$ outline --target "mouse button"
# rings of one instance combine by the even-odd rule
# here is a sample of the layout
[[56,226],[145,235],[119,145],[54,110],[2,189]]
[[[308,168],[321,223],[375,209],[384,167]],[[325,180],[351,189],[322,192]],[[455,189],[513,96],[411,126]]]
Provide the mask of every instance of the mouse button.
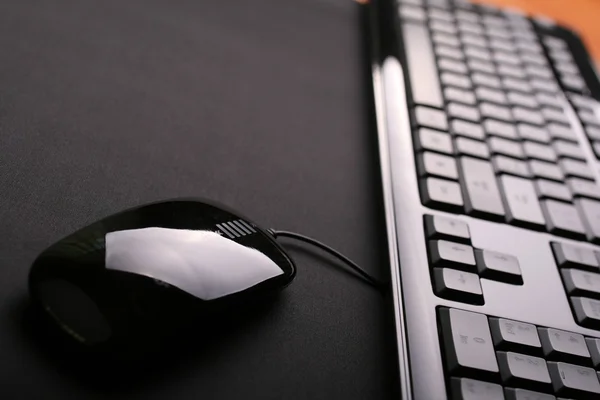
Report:
[[84,344],[93,345],[107,341],[112,335],[111,326],[96,304],[83,290],[64,279],[57,278],[43,281],[37,283],[37,296],[43,308],[65,332]]

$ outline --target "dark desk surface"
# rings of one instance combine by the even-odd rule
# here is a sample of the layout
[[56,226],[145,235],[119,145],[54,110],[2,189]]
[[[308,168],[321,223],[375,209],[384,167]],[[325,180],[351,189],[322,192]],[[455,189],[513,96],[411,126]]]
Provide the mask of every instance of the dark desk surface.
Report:
[[30,263],[43,248],[79,227],[121,209],[141,203],[180,196],[205,196],[232,206],[267,227],[296,230],[319,238],[344,252],[374,274],[388,275],[375,139],[368,112],[370,102],[358,5],[349,0],[190,1],[158,0],[73,0],[47,1],[17,0],[0,4],[0,334],[0,398],[32,398],[309,399],[378,399],[394,397],[395,353],[391,315],[382,296],[322,258],[296,247],[291,250],[299,269],[296,280],[265,315],[257,318],[180,365],[164,365],[164,372],[125,388],[83,383],[33,339],[22,317],[27,297],[26,280]]

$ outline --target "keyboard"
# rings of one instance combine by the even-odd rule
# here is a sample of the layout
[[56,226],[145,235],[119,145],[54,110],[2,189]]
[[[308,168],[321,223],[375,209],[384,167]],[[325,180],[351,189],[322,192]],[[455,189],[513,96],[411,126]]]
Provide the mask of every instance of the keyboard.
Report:
[[371,4],[370,14],[373,86],[391,270],[401,394],[403,399],[432,400],[450,399],[469,400],[600,399],[600,129],[600,83],[583,42],[574,31],[547,18],[460,0],[379,0]]

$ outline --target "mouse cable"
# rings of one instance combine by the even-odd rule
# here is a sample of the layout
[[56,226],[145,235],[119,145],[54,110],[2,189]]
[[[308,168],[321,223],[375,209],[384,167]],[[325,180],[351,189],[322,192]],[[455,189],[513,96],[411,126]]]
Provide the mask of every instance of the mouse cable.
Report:
[[344,262],[356,272],[364,281],[378,289],[383,291],[387,286],[386,284],[373,277],[351,260],[339,252],[323,243],[317,240],[307,236],[293,232],[276,230],[272,229],[267,229],[267,232],[271,234],[274,238],[281,237],[285,237],[294,239],[311,244],[317,247]]

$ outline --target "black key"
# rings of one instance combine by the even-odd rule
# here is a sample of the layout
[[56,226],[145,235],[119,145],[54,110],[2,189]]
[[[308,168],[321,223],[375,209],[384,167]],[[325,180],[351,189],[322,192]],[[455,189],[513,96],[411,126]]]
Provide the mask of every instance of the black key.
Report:
[[551,245],[557,264],[561,268],[576,268],[585,269],[596,272],[600,272],[600,264],[593,250],[583,247],[564,243],[552,242]]
[[566,290],[568,295],[573,296],[582,296],[600,299],[600,273],[596,273],[575,269],[563,269],[561,272]]
[[402,28],[404,38],[405,52],[407,59],[409,78],[412,91],[412,98],[415,103],[441,108],[444,104],[439,81],[431,40],[428,29],[424,25],[404,22]]
[[571,297],[571,302],[577,322],[582,326],[597,330],[600,329],[600,302],[599,300],[583,297]]
[[570,158],[581,160],[585,160],[585,156],[581,148],[576,144],[561,140],[557,140],[553,142],[553,146],[557,154],[561,158],[565,157]]
[[475,122],[479,122],[480,116],[479,111],[474,107],[469,106],[457,103],[449,103],[447,107],[448,114],[452,117],[459,118]]
[[479,278],[477,274],[457,270],[448,268],[433,268],[434,288],[435,293],[440,297],[448,299],[476,305],[484,305],[484,300]]
[[506,400],[556,400],[556,397],[551,395],[532,391],[524,389],[506,388],[505,390]]
[[530,160],[529,163],[530,169],[534,176],[559,181],[563,181],[564,177],[562,170],[555,164],[545,162],[536,160]]
[[476,100],[475,96],[473,92],[460,89],[452,87],[448,87],[444,89],[444,95],[447,101],[453,101],[462,103],[472,105],[476,104]]
[[591,364],[590,355],[583,336],[577,333],[570,332],[549,328],[538,328],[543,351],[546,359],[553,360],[577,363],[583,365],[587,365]]
[[572,200],[572,196],[567,186],[561,183],[540,179],[539,178],[536,182],[537,191],[540,198],[551,198],[555,199],[562,200],[569,202]]
[[425,107],[417,106],[414,110],[415,119],[418,126],[423,126],[445,131],[449,128],[448,127],[446,115],[443,111]]
[[527,157],[546,161],[553,162],[557,161],[557,157],[554,151],[550,146],[528,141],[523,142],[523,148],[525,153]]
[[432,175],[457,180],[458,178],[458,171],[456,162],[454,158],[447,156],[429,152],[425,152],[417,158],[418,168],[422,176],[427,176]]
[[467,223],[457,219],[436,215],[425,215],[425,228],[428,239],[448,239],[452,241],[470,244],[470,232]]
[[463,200],[460,186],[457,182],[434,178],[427,178],[421,182],[420,187],[422,203],[426,206],[460,212],[463,210]]
[[451,137],[449,134],[425,128],[420,128],[417,133],[415,144],[417,150],[429,150],[449,154],[453,154],[453,149]]
[[526,124],[518,124],[517,129],[520,137],[523,139],[531,140],[543,143],[550,143],[551,139],[549,133],[545,129]]
[[526,162],[508,157],[499,155],[493,157],[492,161],[497,174],[507,174],[524,177],[531,177],[531,172]]
[[537,329],[534,325],[526,323],[514,321],[502,318],[490,318],[490,324],[492,336],[497,349],[514,351],[526,354],[541,355],[542,349],[538,334]]
[[521,159],[525,158],[525,154],[523,148],[520,143],[498,137],[492,137],[488,140],[488,144],[492,153],[497,154],[501,154],[516,158],[520,158]]
[[551,376],[554,389],[557,394],[563,396],[571,396],[579,398],[592,399],[598,399],[600,396],[600,383],[595,371],[591,368],[570,364],[563,362],[548,362],[548,368]]
[[555,123],[550,123],[545,126],[551,137],[555,139],[562,139],[577,142],[577,137],[575,133],[569,128],[563,125]]
[[517,258],[513,256],[487,250],[477,249],[475,253],[477,266],[481,277],[513,284],[521,285],[523,282],[519,265]]
[[593,174],[586,162],[579,161],[566,158],[559,161],[559,163],[563,170],[565,175],[568,176],[579,177],[593,180],[594,178]]
[[544,391],[551,391],[552,385],[546,362],[543,358],[536,357],[512,352],[507,352],[499,351],[497,354],[501,377],[504,384],[510,386],[526,387],[530,389]]
[[497,219],[503,219],[504,215],[504,209],[492,167],[489,162],[467,157],[461,157],[460,162],[460,168],[463,179],[467,213],[475,215],[479,215],[486,216]]
[[588,228],[588,239],[595,243],[600,243],[600,202],[594,200],[582,198],[575,200],[575,204],[580,213]]
[[596,338],[586,338],[586,342],[591,355],[593,364],[595,368],[596,368],[600,367],[600,339]]
[[472,138],[482,140],[485,138],[485,135],[482,127],[478,124],[457,119],[453,119],[450,124],[451,128],[451,132],[454,134]]
[[482,379],[497,381],[499,377],[499,371],[486,315],[455,309],[441,308],[439,311],[440,323],[442,331],[447,371],[452,374],[469,375]]
[[473,248],[468,245],[453,242],[445,240],[431,240],[429,243],[429,252],[431,264],[435,267],[449,267],[471,272],[476,272],[476,263]]
[[571,191],[575,197],[587,197],[593,199],[600,199],[600,187],[594,182],[577,178],[571,178],[567,179],[567,183]]
[[455,145],[457,153],[461,155],[473,156],[479,158],[488,159],[490,156],[490,152],[488,147],[485,143],[470,139],[462,137],[457,137],[455,141]]
[[485,131],[488,135],[492,135],[499,136],[511,139],[518,139],[517,132],[514,125],[504,122],[494,120],[490,119],[486,119],[483,123]]
[[560,235],[564,235],[575,238],[585,238],[585,229],[577,211],[574,206],[553,200],[544,200],[540,201],[545,217],[547,229],[552,233]]
[[530,180],[503,174],[500,178],[500,186],[502,187],[504,196],[507,221],[512,224],[537,228],[541,228],[545,226],[545,220],[541,209],[533,182]]
[[503,389],[500,385],[467,378],[460,378],[452,377],[451,382],[452,400],[479,400],[483,399],[488,400],[505,400]]

